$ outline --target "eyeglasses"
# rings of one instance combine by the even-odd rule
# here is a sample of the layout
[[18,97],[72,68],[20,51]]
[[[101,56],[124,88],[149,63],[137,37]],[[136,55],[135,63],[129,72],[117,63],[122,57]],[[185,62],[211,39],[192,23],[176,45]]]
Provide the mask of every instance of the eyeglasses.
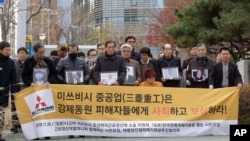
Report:
[[135,41],[128,41],[128,43],[135,43]]

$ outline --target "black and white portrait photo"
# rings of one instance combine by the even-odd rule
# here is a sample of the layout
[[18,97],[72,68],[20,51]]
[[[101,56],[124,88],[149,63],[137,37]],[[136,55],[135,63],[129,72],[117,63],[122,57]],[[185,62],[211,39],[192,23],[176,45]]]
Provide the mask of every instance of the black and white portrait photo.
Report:
[[40,85],[48,83],[47,82],[47,80],[48,72],[46,68],[34,68],[33,71],[33,83],[37,85]]
[[162,69],[162,73],[163,79],[170,80],[174,79],[175,78],[179,78],[180,77],[179,74],[178,67],[165,67],[163,68]]
[[83,76],[84,78],[83,70],[75,70],[73,71],[65,71],[65,76],[67,85],[68,84],[77,84],[85,82],[84,81]]
[[118,73],[116,72],[101,72],[100,74],[101,80],[104,85],[112,85],[116,82],[118,77]]
[[133,65],[127,65],[126,68],[126,75],[124,83],[124,85],[133,85],[135,81],[135,69]]
[[205,81],[208,77],[208,70],[206,69],[193,69],[192,72],[192,77],[194,80],[195,81]]

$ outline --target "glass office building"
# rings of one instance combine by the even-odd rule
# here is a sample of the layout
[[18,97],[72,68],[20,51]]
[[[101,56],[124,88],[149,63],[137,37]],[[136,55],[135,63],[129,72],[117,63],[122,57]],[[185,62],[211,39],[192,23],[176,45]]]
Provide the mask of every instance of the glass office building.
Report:
[[[83,25],[87,27],[97,27],[101,30],[100,34],[102,41],[106,40],[111,39],[115,41],[120,44],[123,43],[126,36],[131,35],[135,36],[137,40],[137,47],[147,46],[146,37],[149,25],[153,18],[154,13],[158,11],[164,7],[164,0],[85,0],[81,1],[77,0],[74,0],[73,5],[75,8],[73,9],[82,9],[82,14],[81,18],[77,18],[80,16],[77,13],[73,14],[73,18],[72,24],[79,26]],[[90,32],[90,29],[88,28],[87,32]]]

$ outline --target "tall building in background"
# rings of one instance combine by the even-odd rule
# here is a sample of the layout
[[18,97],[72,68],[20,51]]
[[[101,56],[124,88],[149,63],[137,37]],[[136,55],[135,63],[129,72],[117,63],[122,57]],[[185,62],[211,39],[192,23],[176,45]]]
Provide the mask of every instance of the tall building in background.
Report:
[[[24,10],[26,5],[26,10],[17,13],[17,27],[11,28],[8,37],[11,43],[18,42],[15,44],[17,48],[23,46],[25,35],[32,35],[32,45],[40,41],[46,45],[52,45],[74,43],[81,45],[95,45],[99,43],[103,43],[108,40],[114,40],[117,44],[118,48],[122,44],[127,36],[131,35],[136,37],[136,50],[138,50],[144,46],[153,46],[147,42],[146,36],[147,36],[150,30],[150,24],[157,23],[156,17],[163,9],[174,9],[179,5],[183,5],[188,1],[196,1],[194,0],[18,0],[18,3],[23,3],[22,7]],[[41,35],[47,36],[42,40]],[[164,17],[169,18],[167,13]],[[157,43],[155,47],[160,44]],[[162,36],[160,37],[164,38],[166,37]]]
[[[74,24],[82,29],[88,29],[86,30],[80,30],[86,33],[83,35],[90,35],[89,32],[93,31],[93,27],[99,29],[101,39],[102,43],[103,41],[112,39],[113,40],[120,44],[124,43],[125,37],[129,35],[135,36],[137,40],[137,44],[138,48],[144,46],[148,46],[146,42],[146,37],[149,25],[154,14],[156,12],[160,9],[164,8],[164,0],[85,0],[81,1],[77,0],[74,0],[73,5],[75,8],[73,9],[78,9],[83,8],[84,13],[81,17],[81,19],[77,18],[72,18]],[[78,16],[77,13],[73,15]],[[87,36],[89,37],[94,38],[91,36]]]

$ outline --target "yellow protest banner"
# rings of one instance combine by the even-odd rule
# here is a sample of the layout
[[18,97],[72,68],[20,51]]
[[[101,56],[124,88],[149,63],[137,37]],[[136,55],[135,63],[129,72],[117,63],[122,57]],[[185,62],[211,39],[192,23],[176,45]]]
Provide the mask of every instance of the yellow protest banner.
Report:
[[210,90],[206,89],[174,88],[118,86],[64,85],[40,85],[42,86],[30,87],[23,90],[16,95],[15,100],[19,118],[24,134],[27,139],[31,139],[39,137],[50,136],[73,135],[115,136],[118,137],[143,137],[147,136],[158,137],[181,136],[218,135],[229,135],[229,124],[237,124],[238,116],[238,89],[234,87]]

